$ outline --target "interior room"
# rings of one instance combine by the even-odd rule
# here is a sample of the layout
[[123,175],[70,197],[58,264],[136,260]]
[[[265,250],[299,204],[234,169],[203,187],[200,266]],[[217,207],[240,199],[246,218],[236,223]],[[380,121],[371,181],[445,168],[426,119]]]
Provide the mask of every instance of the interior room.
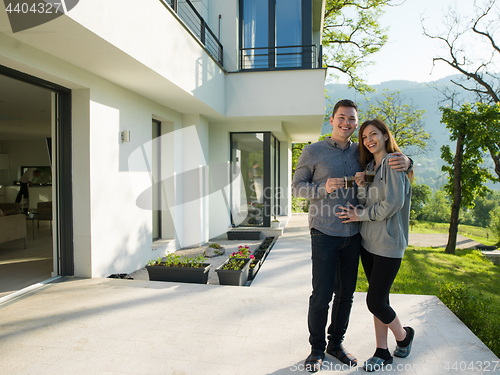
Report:
[[[50,278],[54,269],[53,252],[52,195],[53,173],[51,163],[52,143],[52,95],[51,91],[0,74],[0,210],[2,210],[0,220],[0,298],[16,291]],[[40,175],[32,177],[31,186],[28,186],[29,198],[22,196],[18,197],[20,186],[19,180],[30,167],[40,171]]]

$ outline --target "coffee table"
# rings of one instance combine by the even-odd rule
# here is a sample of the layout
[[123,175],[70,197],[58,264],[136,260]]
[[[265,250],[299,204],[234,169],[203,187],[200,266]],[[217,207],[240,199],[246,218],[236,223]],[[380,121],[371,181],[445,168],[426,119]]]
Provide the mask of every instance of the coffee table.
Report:
[[32,221],[32,231],[33,241],[35,238],[35,232],[34,223],[38,218],[37,214],[32,214],[30,215],[26,215],[26,219]]

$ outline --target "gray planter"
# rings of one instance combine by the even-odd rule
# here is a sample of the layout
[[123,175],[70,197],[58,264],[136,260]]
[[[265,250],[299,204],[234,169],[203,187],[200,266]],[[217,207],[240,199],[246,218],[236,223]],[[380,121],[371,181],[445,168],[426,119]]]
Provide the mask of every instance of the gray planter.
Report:
[[[226,285],[241,286],[245,285],[248,279],[249,269],[251,259],[247,258],[248,259],[242,259],[246,262],[244,266],[241,270],[225,270],[221,268],[235,258],[230,258],[215,270],[219,278],[219,285]],[[241,258],[237,258],[237,260],[241,260]]]
[[228,232],[227,231],[227,236],[228,240],[259,240],[261,236],[261,232],[259,231],[242,231],[232,230]]
[[151,281],[157,281],[180,282],[190,283],[207,284],[208,280],[209,271],[211,264],[207,263],[203,263],[203,267],[178,267],[156,266],[146,266]]
[[250,267],[249,270],[248,280],[253,280],[256,274],[260,268],[262,263],[262,260],[256,260],[255,267]]

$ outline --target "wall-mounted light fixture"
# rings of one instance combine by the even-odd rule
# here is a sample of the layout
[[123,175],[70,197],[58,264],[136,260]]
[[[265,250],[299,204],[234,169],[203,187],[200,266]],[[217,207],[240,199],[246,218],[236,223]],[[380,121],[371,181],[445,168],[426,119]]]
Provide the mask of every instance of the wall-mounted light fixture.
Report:
[[130,131],[126,130],[128,131],[122,131],[121,134],[121,138],[122,142],[130,142]]

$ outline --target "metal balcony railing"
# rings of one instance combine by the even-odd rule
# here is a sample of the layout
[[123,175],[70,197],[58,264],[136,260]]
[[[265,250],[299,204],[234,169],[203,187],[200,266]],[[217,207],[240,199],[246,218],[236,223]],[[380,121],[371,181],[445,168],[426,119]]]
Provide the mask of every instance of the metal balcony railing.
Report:
[[160,0],[163,4],[168,4],[174,12],[178,15],[188,28],[192,31],[215,61],[217,61],[222,68],[223,66],[223,46],[206,23],[203,18],[196,9],[190,0]]
[[316,45],[296,45],[292,46],[267,47],[253,48],[240,48],[240,70],[263,70],[286,69],[313,69],[322,67],[322,45],[319,46],[319,53]]

